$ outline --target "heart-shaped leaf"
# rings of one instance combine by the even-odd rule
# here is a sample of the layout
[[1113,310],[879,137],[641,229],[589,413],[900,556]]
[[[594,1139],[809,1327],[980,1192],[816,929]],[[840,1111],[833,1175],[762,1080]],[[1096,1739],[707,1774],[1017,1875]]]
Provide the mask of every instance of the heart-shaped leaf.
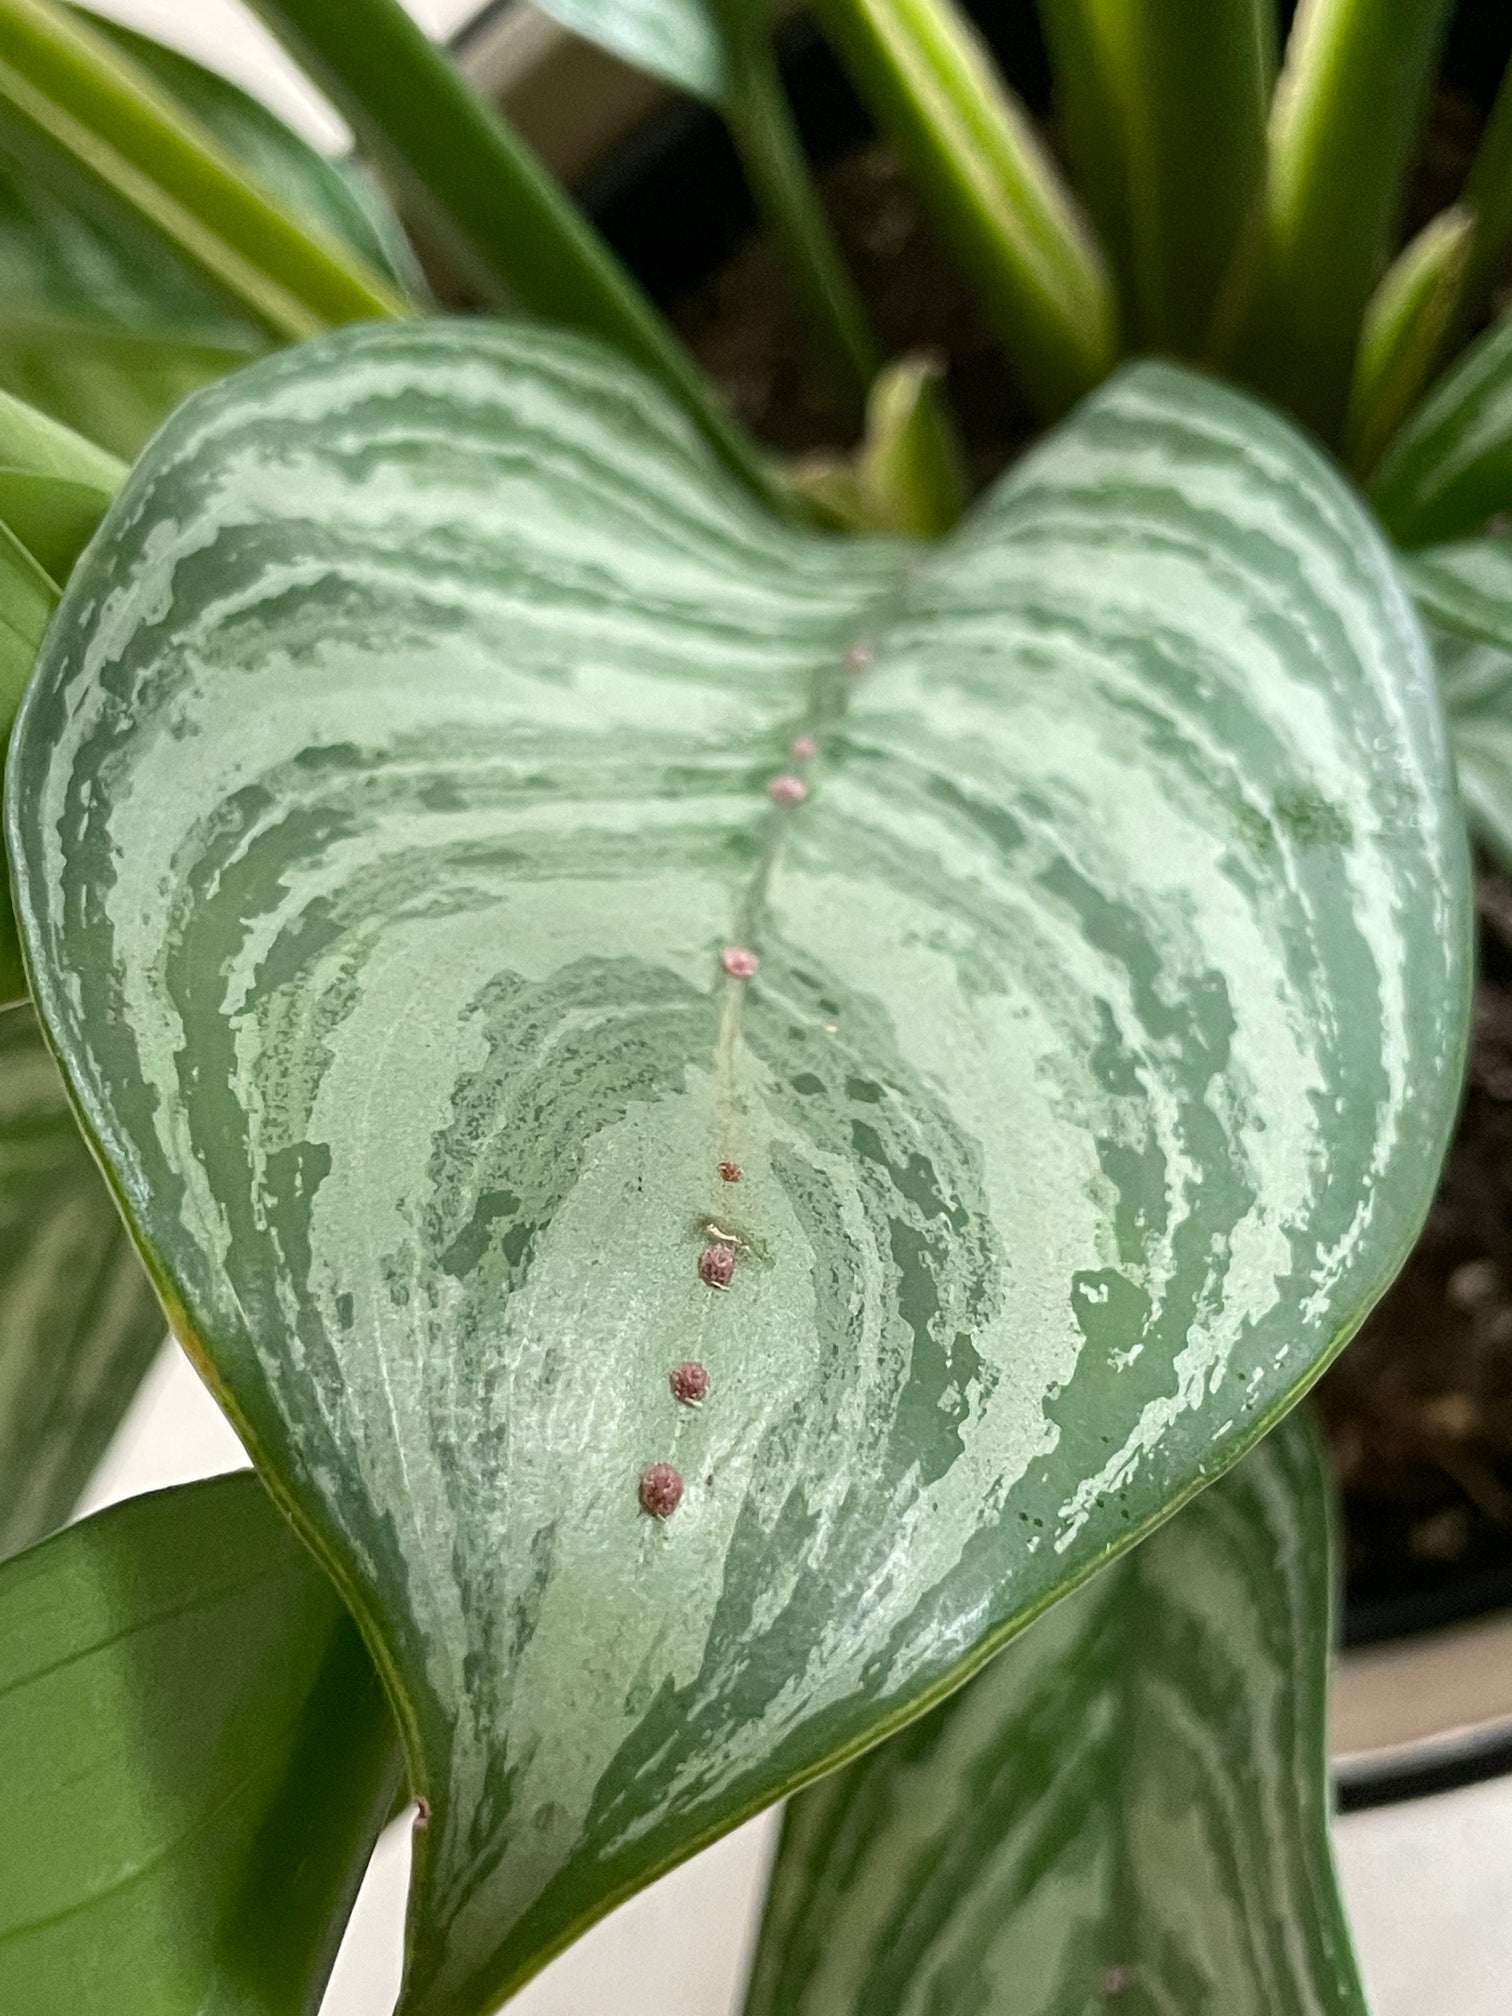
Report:
[[1404,560],[1404,573],[1426,624],[1437,663],[1463,797],[1474,833],[1508,872],[1512,872],[1512,541],[1469,540],[1425,550]]
[[[1152,365],[1115,380],[935,549],[847,542],[784,528],[735,490],[663,394],[592,345],[538,329],[436,324],[348,331],[262,363],[192,401],[149,449],[69,586],[18,722],[8,788],[8,837],[40,1006],[182,1336],[210,1366],[255,1454],[337,1576],[381,1657],[432,1823],[418,1845],[406,2011],[481,2011],[626,1891],[779,1793],[921,1710],[1018,1626],[1241,1453],[1357,1325],[1415,1236],[1455,1107],[1468,1009],[1467,853],[1426,646],[1391,560],[1347,486],[1282,420],[1206,379]],[[683,1360],[708,1371],[701,1408],[673,1398]]]
[[[717,103],[725,97],[729,79],[723,38],[715,0],[539,0],[542,11],[555,17],[563,25],[636,66],[693,95]],[[729,0],[729,4],[763,8],[770,0]]]
[[315,2016],[340,1931],[393,1793],[398,1765],[391,1718],[361,1640],[326,1581],[253,1478],[245,1473],[138,1499],[77,1525],[0,1569],[0,1770],[6,1789],[6,1853],[0,1857],[0,2008],[25,2016]]
[[1293,1416],[1230,1474],[1028,1631],[945,1706],[792,1802],[786,1817],[744,2016],[904,2016],[904,2012],[1018,2010],[1048,2016],[1163,2010],[1174,2016],[1364,2016],[1365,2007],[1331,1863],[1325,1717],[1331,1586],[1327,1487],[1312,1434]]
[[20,1005],[0,1012],[0,1557],[29,1545],[66,1519],[162,1340],[166,1327],[160,1306],[69,1107],[63,1086],[29,1008]]

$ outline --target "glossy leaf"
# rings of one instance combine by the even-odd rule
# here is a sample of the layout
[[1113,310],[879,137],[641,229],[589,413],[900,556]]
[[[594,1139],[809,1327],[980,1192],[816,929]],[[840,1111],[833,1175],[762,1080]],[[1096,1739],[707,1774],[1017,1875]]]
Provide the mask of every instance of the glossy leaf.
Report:
[[[11,725],[59,596],[52,579],[9,529],[0,522],[0,749],[7,742]],[[25,996],[26,981],[10,898],[8,874],[0,874],[0,1008]]]
[[[44,1015],[175,1320],[380,1647],[431,1823],[417,1854],[406,2013],[483,2011],[617,1898],[767,1800],[926,1707],[1022,1623],[1240,1453],[1357,1324],[1415,1237],[1457,1099],[1468,1004],[1466,845],[1423,638],[1375,529],[1342,480],[1278,418],[1215,383],[1153,365],[1116,380],[934,549],[802,535],[759,512],[656,389],[595,347],[545,331],[444,323],[348,332],[267,361],[196,398],[150,447],[69,587],[18,725],[7,810],[20,905]],[[645,1467],[679,1469],[683,1502],[663,1525],[637,1508]],[[708,1367],[707,1403],[680,1410],[668,1374],[683,1359]],[[701,1279],[707,1244],[736,1254],[727,1291]],[[725,977],[722,947],[760,956],[753,979]]]
[[1463,795],[1475,834],[1508,872],[1512,872],[1512,544],[1504,540],[1464,541],[1412,555],[1405,563],[1405,573],[1427,625],[1437,661]]
[[396,1742],[380,1686],[350,1618],[253,1477],[244,1473],[128,1501],[0,1567],[0,1769],[6,1788],[6,1855],[0,1859],[0,2008],[33,2016],[315,2016],[343,1922],[396,1785]]
[[0,1012],[0,1557],[19,1551],[67,1519],[164,1338],[166,1326],[160,1305],[71,1111],[63,1086],[29,1007],[20,1004]]
[[[727,96],[729,73],[714,0],[538,0],[542,10],[579,35],[596,42],[627,62],[693,95],[717,103]],[[752,0],[735,0],[735,4],[752,4]]]
[[1232,2016],[1366,2016],[1331,1860],[1325,1712],[1331,1593],[1328,1488],[1312,1434],[1293,1416],[1228,1476],[1037,1623],[946,1705],[789,1805],[744,2016],[913,2016],[913,2012],[1013,2011],[1013,2016],[1112,2016],[1121,2009]]
[[1413,547],[1480,532],[1493,514],[1512,509],[1512,317],[1504,317],[1472,347],[1440,382],[1392,442],[1370,487],[1378,514],[1401,543]]
[[[35,163],[3,158],[0,174],[0,385],[117,453],[130,456],[186,394],[265,349],[267,338],[168,246],[115,209],[107,193],[75,180],[57,186]],[[372,192],[324,158],[248,95],[196,63],[107,21],[90,19],[89,27],[152,77],[295,215],[331,232],[414,294],[414,272],[397,225]]]

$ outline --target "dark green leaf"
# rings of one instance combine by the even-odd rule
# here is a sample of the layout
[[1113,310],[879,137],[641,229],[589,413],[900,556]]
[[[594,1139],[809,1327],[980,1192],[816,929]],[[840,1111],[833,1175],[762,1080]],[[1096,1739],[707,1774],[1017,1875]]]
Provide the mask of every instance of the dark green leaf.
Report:
[[[88,176],[65,173],[55,152],[0,160],[0,384],[117,452],[129,456],[188,392],[246,360],[266,346],[267,335],[186,259]],[[317,153],[257,102],[208,70],[112,23],[80,15],[90,32],[118,50],[192,116],[295,217],[346,244],[414,292],[412,269],[397,226],[370,191]]]
[[1366,306],[1343,437],[1345,460],[1359,474],[1367,477],[1429,381],[1451,325],[1473,243],[1475,222],[1471,213],[1457,206],[1442,211],[1427,222],[1391,264]]
[[0,1773],[6,1788],[6,1855],[0,1859],[0,2008],[33,2016],[314,2016],[350,1903],[396,1786],[396,1744],[381,1688],[349,1617],[254,1478],[244,1473],[132,1501],[74,1527],[0,1568]]
[[[57,586],[10,530],[0,522],[0,751],[8,741],[9,731],[58,598]],[[26,984],[9,893],[9,874],[0,874],[0,1007],[24,997]]]
[[1448,712],[1461,789],[1473,830],[1507,872],[1512,872],[1512,542],[1487,540],[1461,542],[1409,556],[1403,567],[1429,630]]
[[27,1546],[63,1522],[72,1510],[162,1340],[167,1328],[160,1306],[77,1124],[30,1007],[19,1005],[0,1012],[0,1558]]
[[[1458,1098],[1469,990],[1466,848],[1430,663],[1395,568],[1351,490],[1284,422],[1214,382],[1151,365],[1116,380],[935,549],[839,540],[782,528],[744,497],[656,388],[585,342],[521,328],[442,323],[344,332],[201,393],[153,444],[71,583],[16,730],[8,829],[38,996],[84,1112],[186,1337],[383,1651],[432,1824],[419,1845],[406,2012],[481,2012],[620,1896],[764,1802],[929,1705],[1023,1622],[1241,1453],[1362,1319],[1415,1238]],[[664,1526],[637,1509],[640,1473],[660,1461],[683,1472],[684,1500]],[[679,1410],[668,1375],[685,1358],[709,1368],[707,1404]],[[726,1293],[699,1278],[706,1244],[737,1253]],[[808,803],[769,803],[768,781],[803,768]],[[753,981],[723,977],[722,946],[760,954]]]
[[1480,338],[1440,382],[1392,442],[1371,485],[1372,500],[1381,518],[1400,543],[1410,548],[1479,532],[1492,515],[1512,508],[1512,317],[1505,317]]
[[1325,1718],[1331,1586],[1327,1485],[1313,1437],[1294,1416],[1221,1482],[1031,1628],[949,1703],[789,1805],[744,2016],[888,2016],[1006,2010],[1017,2016],[1222,2012],[1222,2016],[1366,2016],[1331,1861]]

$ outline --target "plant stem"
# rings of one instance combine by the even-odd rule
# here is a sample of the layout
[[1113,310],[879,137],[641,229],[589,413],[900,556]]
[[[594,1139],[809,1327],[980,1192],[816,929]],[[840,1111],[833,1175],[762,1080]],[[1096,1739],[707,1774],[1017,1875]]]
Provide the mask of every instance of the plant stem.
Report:
[[1132,342],[1179,356],[1202,357],[1207,351],[1218,303],[1237,266],[1252,249],[1262,216],[1267,112],[1275,65],[1273,0],[1040,0],[1055,63],[1057,97],[1080,186],[1119,273],[1126,325]]
[[251,0],[251,4],[348,119],[363,144],[404,188],[486,298],[599,336],[655,377],[679,399],[729,466],[774,509],[790,514],[793,503],[774,466],[728,412],[688,351],[525,142],[478,96],[396,0]]
[[202,127],[159,89],[150,77],[81,20],[46,0],[0,0],[0,122],[23,151],[37,152],[106,190],[278,340],[297,340],[340,322],[406,314],[406,303],[384,278],[336,239],[293,218],[244,174]]
[[858,421],[864,409],[867,392],[883,361],[863,302],[848,271],[817,194],[783,88],[766,23],[759,20],[755,32],[729,35],[731,86],[723,109],[757,207],[772,233],[804,313],[818,359],[849,420]]
[[1271,121],[1270,168],[1262,273],[1255,311],[1240,343],[1239,369],[1259,389],[1287,405],[1326,440],[1336,441],[1342,427],[1365,306],[1387,260],[1401,202],[1406,173],[1449,8],[1449,0],[1302,0],[1291,31]]
[[1058,414],[1107,373],[1116,357],[1113,291],[1097,244],[1031,124],[993,71],[984,51],[951,0],[817,0],[815,11],[881,125],[908,162],[937,229],[978,292],[984,316],[1006,346],[1027,390],[1045,415]]

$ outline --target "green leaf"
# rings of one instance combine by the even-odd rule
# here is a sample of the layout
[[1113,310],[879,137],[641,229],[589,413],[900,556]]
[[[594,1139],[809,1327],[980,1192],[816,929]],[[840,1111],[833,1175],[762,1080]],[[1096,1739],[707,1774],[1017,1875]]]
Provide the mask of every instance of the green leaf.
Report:
[[1332,1864],[1325,1717],[1331,1593],[1328,1486],[1313,1435],[1293,1416],[1231,1473],[1034,1626],[946,1705],[789,1805],[744,2016],[903,2016],[903,2012],[1007,2009],[1056,2016],[1135,2010],[1251,2016],[1366,2016]]
[[792,471],[791,481],[823,521],[847,530],[879,531],[931,539],[941,536],[958,521],[966,505],[966,482],[956,438],[941,387],[945,365],[932,353],[918,353],[895,361],[878,374],[869,394],[865,437],[853,457],[815,456],[803,459]]
[[15,1006],[0,1012],[0,1558],[28,1546],[67,1519],[163,1340],[166,1326],[160,1306],[74,1118],[58,1074],[29,1007]]
[[1508,872],[1512,872],[1512,544],[1504,540],[1464,541],[1410,555],[1402,566],[1427,627],[1439,670],[1461,789],[1474,833]]
[[1107,373],[1116,358],[1114,296],[1100,249],[1032,123],[996,72],[978,37],[949,0],[816,0],[814,11],[880,126],[901,154],[933,225],[974,287],[982,313],[1030,396],[1047,416],[1056,417]]
[[1401,544],[1411,548],[1479,532],[1492,515],[1512,508],[1512,317],[1505,317],[1472,346],[1435,388],[1389,446],[1370,488],[1376,511]]
[[727,97],[729,76],[723,40],[711,0],[538,0],[542,10],[574,32],[605,47],[620,58],[697,97],[716,103]]
[[[88,175],[62,175],[57,153],[0,160],[0,384],[118,453],[131,457],[164,416],[189,392],[266,348],[267,336],[183,257]],[[246,94],[197,64],[109,22],[78,16],[87,34],[121,53],[251,174],[296,218],[342,242],[415,294],[413,266],[396,225],[371,192],[324,158]]]
[[344,1920],[395,1788],[396,1744],[381,1688],[349,1617],[254,1478],[244,1473],[138,1499],[73,1527],[0,1569],[0,1772],[6,1787],[7,1854],[0,1861],[0,2007],[34,2016],[315,2016]]
[[1247,378],[1330,441],[1342,430],[1365,307],[1392,249],[1409,169],[1451,0],[1301,0],[1289,36],[1271,122],[1265,249],[1257,306],[1241,355]]
[[1220,300],[1240,259],[1252,253],[1260,221],[1265,172],[1266,120],[1275,65],[1273,0],[1040,0],[1054,61],[1057,99],[1079,185],[1120,273],[1131,344],[1195,358],[1207,352]]
[[1453,206],[1430,219],[1401,252],[1381,280],[1366,308],[1344,431],[1344,458],[1355,471],[1367,476],[1428,383],[1452,323],[1474,237],[1474,220],[1470,212]]
[[250,4],[350,122],[359,139],[431,225],[484,298],[596,336],[651,374],[681,402],[728,465],[777,512],[787,512],[792,502],[774,466],[732,417],[690,352],[523,139],[473,90],[450,58],[433,44],[399,0],[248,0]]
[[[85,438],[21,401],[0,391],[0,521],[55,584],[64,581],[124,478],[126,466]],[[0,735],[7,733],[18,691],[5,703],[6,684],[0,677]],[[23,638],[30,633],[32,654],[41,635],[32,618],[22,624]]]
[[[43,637],[58,600],[58,587],[10,530],[0,522],[0,751],[4,748]],[[0,1007],[25,996],[26,982],[10,899],[8,875],[0,875]]]
[[[511,326],[436,323],[348,332],[265,361],[193,400],[149,449],[71,583],[16,728],[8,832],[39,1005],[175,1321],[378,1647],[432,1822],[417,1855],[405,2015],[484,2011],[618,1898],[760,1805],[929,1706],[1014,1630],[1241,1453],[1354,1329],[1413,1243],[1455,1109],[1469,1005],[1467,849],[1424,640],[1381,539],[1343,479],[1274,414],[1213,382],[1158,365],[1124,375],[1028,458],[937,548],[845,541],[782,527],[740,492],[656,388],[582,340]],[[637,1509],[645,1467],[680,1469],[686,1492],[664,1526]],[[683,1359],[709,1368],[708,1402],[680,1410],[668,1374]],[[726,1293],[700,1279],[708,1243],[736,1253]],[[769,803],[772,773],[798,770],[809,802]],[[724,977],[722,947],[760,955],[753,980]]]

